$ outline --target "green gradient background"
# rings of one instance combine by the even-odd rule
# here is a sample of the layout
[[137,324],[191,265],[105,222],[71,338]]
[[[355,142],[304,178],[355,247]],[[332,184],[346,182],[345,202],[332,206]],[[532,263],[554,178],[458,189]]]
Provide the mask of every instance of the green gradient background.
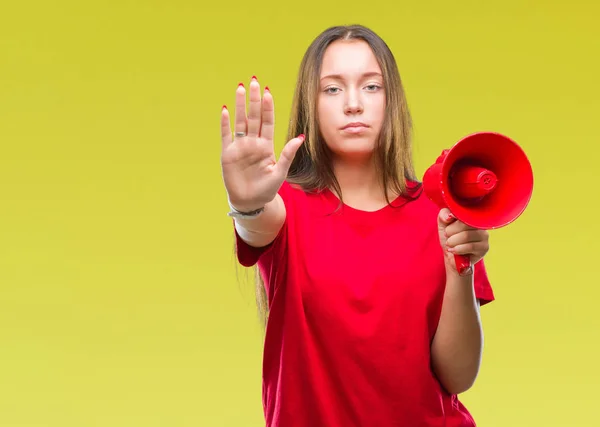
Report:
[[360,22],[375,29],[389,44],[397,58],[415,121],[415,158],[420,176],[440,152],[466,134],[484,129],[506,133],[522,145],[534,165],[535,194],[525,214],[509,227],[493,232],[487,264],[498,300],[483,310],[486,339],[484,362],[476,387],[462,396],[480,426],[600,426],[597,405],[599,380],[597,243],[598,163],[599,64],[599,6],[586,2],[533,1],[457,2],[341,2],[306,1],[284,5],[279,1],[209,3],[174,1],[4,2],[0,11],[0,427],[261,426],[261,337],[255,314],[252,285],[241,270],[238,283],[232,253],[232,229],[220,176],[219,116],[222,104],[233,106],[236,85],[256,74],[262,84],[269,85],[276,100],[277,151],[281,150],[299,60],[313,38],[328,25]]

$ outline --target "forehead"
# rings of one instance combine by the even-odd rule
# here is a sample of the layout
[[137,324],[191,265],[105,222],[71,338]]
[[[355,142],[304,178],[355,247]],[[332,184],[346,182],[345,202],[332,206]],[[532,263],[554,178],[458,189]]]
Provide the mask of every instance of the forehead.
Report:
[[381,73],[381,69],[373,52],[368,44],[361,40],[338,40],[329,45],[324,54],[321,69],[321,77],[331,74],[338,74],[350,77],[357,74],[361,74],[367,72],[377,72]]

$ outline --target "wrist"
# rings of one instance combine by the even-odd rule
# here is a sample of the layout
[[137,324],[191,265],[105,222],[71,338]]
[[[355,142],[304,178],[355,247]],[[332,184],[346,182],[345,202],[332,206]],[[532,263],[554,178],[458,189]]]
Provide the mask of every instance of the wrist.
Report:
[[265,211],[265,206],[257,208],[242,208],[234,206],[228,199],[229,208],[230,206],[230,210],[227,215],[236,219],[253,219],[261,215]]
[[474,283],[474,279],[472,275],[462,276],[455,271],[447,276],[446,279],[444,295],[444,301],[462,302],[470,306],[477,301]]
[[449,252],[445,254],[444,260],[445,268],[447,276],[456,276],[457,278],[468,277],[473,277],[474,267],[473,262],[463,256],[457,256]]
[[237,213],[247,215],[251,215],[263,210],[264,210],[265,206],[249,208],[240,208],[240,207],[229,202],[229,206],[231,210]]
[[445,267],[447,280],[457,281],[461,281],[466,283],[470,282],[473,277],[473,265],[467,271],[462,274],[458,271],[455,264],[451,265],[449,264],[455,262],[453,258],[452,261],[446,260]]
[[229,208],[233,211],[241,213],[250,213],[264,208],[267,204],[255,203],[246,203],[244,202],[232,201],[229,196],[227,197]]

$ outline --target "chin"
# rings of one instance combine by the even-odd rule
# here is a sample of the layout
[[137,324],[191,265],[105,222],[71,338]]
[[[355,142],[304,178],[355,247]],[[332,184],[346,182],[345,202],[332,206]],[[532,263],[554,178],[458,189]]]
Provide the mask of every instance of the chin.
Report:
[[340,159],[352,160],[356,160],[367,159],[371,158],[374,152],[373,147],[357,147],[353,149],[350,149],[346,147],[343,149],[338,149],[333,152],[335,156]]
[[331,138],[324,137],[329,149],[335,157],[346,159],[352,159],[368,158],[373,155],[375,148],[375,142],[373,139],[372,135],[332,135]]

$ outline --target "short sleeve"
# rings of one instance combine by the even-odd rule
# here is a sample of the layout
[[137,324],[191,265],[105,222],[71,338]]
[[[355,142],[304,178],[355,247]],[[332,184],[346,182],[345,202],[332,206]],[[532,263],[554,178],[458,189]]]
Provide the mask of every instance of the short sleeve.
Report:
[[235,221],[234,223],[235,243],[237,259],[240,264],[245,267],[252,267],[260,260],[271,252],[282,252],[285,244],[287,229],[285,222],[279,232],[274,241],[267,245],[262,247],[255,247],[251,246],[242,239],[235,228]]
[[236,255],[239,263],[245,267],[251,267],[267,255],[273,252],[282,254],[285,248],[287,237],[287,232],[290,214],[290,188],[288,183],[284,182],[278,193],[282,198],[287,210],[285,222],[273,242],[263,247],[253,247],[246,243],[239,235],[235,227],[235,221],[233,221],[235,240]]
[[495,298],[491,284],[488,277],[485,265],[484,260],[482,259],[474,265],[474,287],[476,298],[480,300],[481,306],[493,301]]

